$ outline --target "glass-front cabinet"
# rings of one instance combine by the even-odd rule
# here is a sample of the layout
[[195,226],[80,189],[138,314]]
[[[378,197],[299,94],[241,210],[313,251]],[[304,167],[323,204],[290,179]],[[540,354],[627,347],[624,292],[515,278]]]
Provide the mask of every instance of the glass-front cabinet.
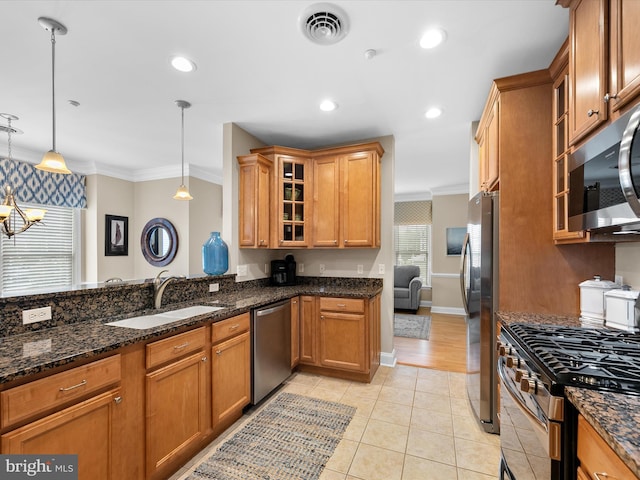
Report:
[[286,155],[276,155],[276,160],[278,172],[277,185],[278,190],[277,225],[278,238],[276,243],[281,247],[306,247],[309,243],[310,228],[308,228],[308,194],[306,190],[310,186],[308,159]]

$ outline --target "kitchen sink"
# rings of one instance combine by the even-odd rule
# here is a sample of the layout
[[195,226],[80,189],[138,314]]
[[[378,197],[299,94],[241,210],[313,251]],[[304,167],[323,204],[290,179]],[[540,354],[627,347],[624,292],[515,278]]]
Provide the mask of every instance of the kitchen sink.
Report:
[[188,307],[156,314],[147,315],[132,317],[113,322],[106,323],[106,325],[136,329],[146,329],[153,328],[174,322],[180,320],[221,310],[227,307],[215,306],[195,305],[197,306]]

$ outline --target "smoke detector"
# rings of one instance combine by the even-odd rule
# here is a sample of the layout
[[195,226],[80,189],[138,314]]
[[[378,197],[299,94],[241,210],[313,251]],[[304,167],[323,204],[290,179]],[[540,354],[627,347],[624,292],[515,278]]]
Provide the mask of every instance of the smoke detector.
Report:
[[319,3],[310,6],[303,12],[299,18],[300,27],[305,36],[311,41],[320,45],[329,45],[337,43],[347,35],[348,31],[348,21],[346,13],[338,6],[328,3]]

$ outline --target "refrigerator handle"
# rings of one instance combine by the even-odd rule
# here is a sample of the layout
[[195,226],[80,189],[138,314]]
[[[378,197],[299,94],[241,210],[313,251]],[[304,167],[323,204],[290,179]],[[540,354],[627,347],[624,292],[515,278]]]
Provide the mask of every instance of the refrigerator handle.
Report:
[[469,233],[466,233],[464,239],[462,248],[462,252],[460,264],[460,285],[463,302],[466,314],[469,315],[468,299],[467,295],[466,282],[466,271],[465,267],[467,260],[470,260],[468,256],[469,250]]

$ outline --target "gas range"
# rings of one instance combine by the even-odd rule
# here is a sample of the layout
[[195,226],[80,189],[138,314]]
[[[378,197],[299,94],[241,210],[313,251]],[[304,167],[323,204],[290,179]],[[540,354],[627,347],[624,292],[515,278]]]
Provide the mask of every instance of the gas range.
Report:
[[565,386],[570,385],[640,395],[640,334],[630,333],[612,330],[525,324],[510,324],[508,328],[512,343],[525,351],[532,360],[537,360],[538,366],[553,383]]

